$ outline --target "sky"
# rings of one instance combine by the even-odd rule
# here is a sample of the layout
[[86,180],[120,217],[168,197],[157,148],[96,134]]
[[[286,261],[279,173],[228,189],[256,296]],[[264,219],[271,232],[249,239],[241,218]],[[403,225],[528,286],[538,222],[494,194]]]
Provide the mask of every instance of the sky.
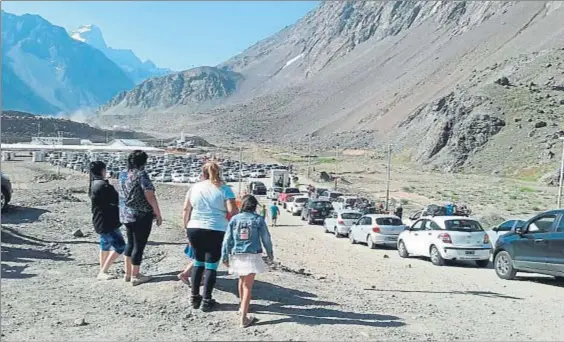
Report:
[[2,9],[9,13],[20,14],[28,13],[37,14],[54,24],[70,30],[84,24],[94,24],[100,28],[109,47],[131,49],[143,60],[150,59],[159,67],[166,67],[175,70],[183,70],[198,66],[207,65],[214,66],[241,52],[256,42],[273,34],[288,25],[293,24],[316,6],[320,1],[126,1],[2,1]]

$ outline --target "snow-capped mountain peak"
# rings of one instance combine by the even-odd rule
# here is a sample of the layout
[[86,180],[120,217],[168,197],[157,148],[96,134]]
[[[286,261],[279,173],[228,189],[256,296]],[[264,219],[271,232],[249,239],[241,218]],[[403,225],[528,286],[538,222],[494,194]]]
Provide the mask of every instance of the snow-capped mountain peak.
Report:
[[104,53],[107,57],[120,67],[137,85],[146,79],[151,77],[160,76],[170,73],[170,69],[159,68],[154,65],[154,63],[148,60],[144,62],[136,56],[134,52],[128,49],[118,49],[110,47],[105,42],[101,29],[94,24],[82,25],[68,33],[74,39],[90,45]]

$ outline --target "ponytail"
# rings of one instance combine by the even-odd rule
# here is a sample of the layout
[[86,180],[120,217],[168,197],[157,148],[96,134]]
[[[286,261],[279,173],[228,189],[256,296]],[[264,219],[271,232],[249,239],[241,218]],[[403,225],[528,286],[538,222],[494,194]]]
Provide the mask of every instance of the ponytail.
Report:
[[220,176],[220,167],[217,163],[213,162],[207,162],[203,167],[203,178],[210,181],[213,184],[219,187],[223,184],[223,182]]

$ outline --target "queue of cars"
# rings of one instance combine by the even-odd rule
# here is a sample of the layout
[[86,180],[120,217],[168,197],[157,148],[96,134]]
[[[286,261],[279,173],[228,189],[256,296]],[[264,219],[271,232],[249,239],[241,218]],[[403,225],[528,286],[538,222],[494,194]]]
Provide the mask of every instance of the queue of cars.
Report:
[[347,237],[352,244],[362,243],[373,249],[382,246],[396,247],[401,258],[426,257],[435,265],[442,266],[449,262],[464,261],[474,262],[478,267],[488,267],[491,258],[496,274],[503,279],[515,279],[517,272],[539,273],[553,276],[564,282],[564,209],[548,211],[528,219],[520,218],[509,219],[490,229],[484,229],[479,221],[466,215],[430,215],[423,211],[402,221],[399,217],[389,214],[366,214],[350,208],[353,196],[342,195],[331,200],[330,192],[328,196],[310,196],[299,195],[287,200],[286,210],[295,215],[300,214],[302,219],[310,224],[322,223],[325,232],[334,234],[336,238]]

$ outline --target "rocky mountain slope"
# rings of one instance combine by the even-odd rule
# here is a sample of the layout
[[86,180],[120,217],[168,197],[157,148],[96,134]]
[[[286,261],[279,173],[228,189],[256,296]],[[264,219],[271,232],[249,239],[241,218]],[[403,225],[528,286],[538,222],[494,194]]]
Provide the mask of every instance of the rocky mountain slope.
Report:
[[[235,92],[213,108],[196,110],[178,107],[164,115],[158,110],[144,109],[147,120],[136,121],[139,129],[159,123],[159,127],[188,127],[218,139],[237,139],[269,142],[296,146],[307,141],[306,135],[312,134],[314,147],[326,148],[337,145],[358,148],[372,148],[393,142],[396,150],[418,163],[445,170],[472,170],[513,172],[520,168],[551,163],[555,150],[545,148],[562,124],[559,87],[550,85],[562,82],[561,58],[564,45],[564,5],[560,2],[449,2],[399,1],[395,2],[325,2],[298,22],[220,65],[222,69],[238,72],[244,76]],[[511,85],[501,85],[494,82],[505,76],[509,78]],[[531,82],[536,85],[532,90],[525,86]]]
[[137,114],[144,111],[158,109],[162,110],[180,107],[184,110],[200,107],[205,104],[213,104],[213,102],[227,97],[233,93],[243,78],[241,74],[234,72],[212,67],[200,67],[177,73],[165,76],[148,79],[130,91],[120,93],[99,110],[106,115],[124,115],[133,111]]
[[31,138],[38,135],[50,137],[58,136],[60,131],[65,137],[75,137],[83,139],[88,139],[94,142],[105,142],[112,139],[152,139],[152,137],[146,134],[127,131],[106,130],[90,126],[90,125],[65,119],[35,115],[26,112],[10,111],[2,111],[0,122],[2,129],[1,141],[4,143],[10,143],[29,142]]
[[64,28],[53,25],[38,15],[27,15],[18,16],[1,11],[2,55],[2,108],[26,111],[43,114],[55,114],[59,112],[71,112],[80,108],[96,107],[108,101],[120,91],[131,89],[134,84],[121,69],[95,48],[70,38]]
[[69,33],[72,38],[78,41],[91,45],[102,52],[125,72],[131,80],[138,84],[147,79],[153,77],[162,76],[172,72],[169,69],[157,67],[152,61],[148,60],[144,62],[139,59],[132,50],[126,49],[118,49],[107,46],[100,28],[95,25],[82,25]]

